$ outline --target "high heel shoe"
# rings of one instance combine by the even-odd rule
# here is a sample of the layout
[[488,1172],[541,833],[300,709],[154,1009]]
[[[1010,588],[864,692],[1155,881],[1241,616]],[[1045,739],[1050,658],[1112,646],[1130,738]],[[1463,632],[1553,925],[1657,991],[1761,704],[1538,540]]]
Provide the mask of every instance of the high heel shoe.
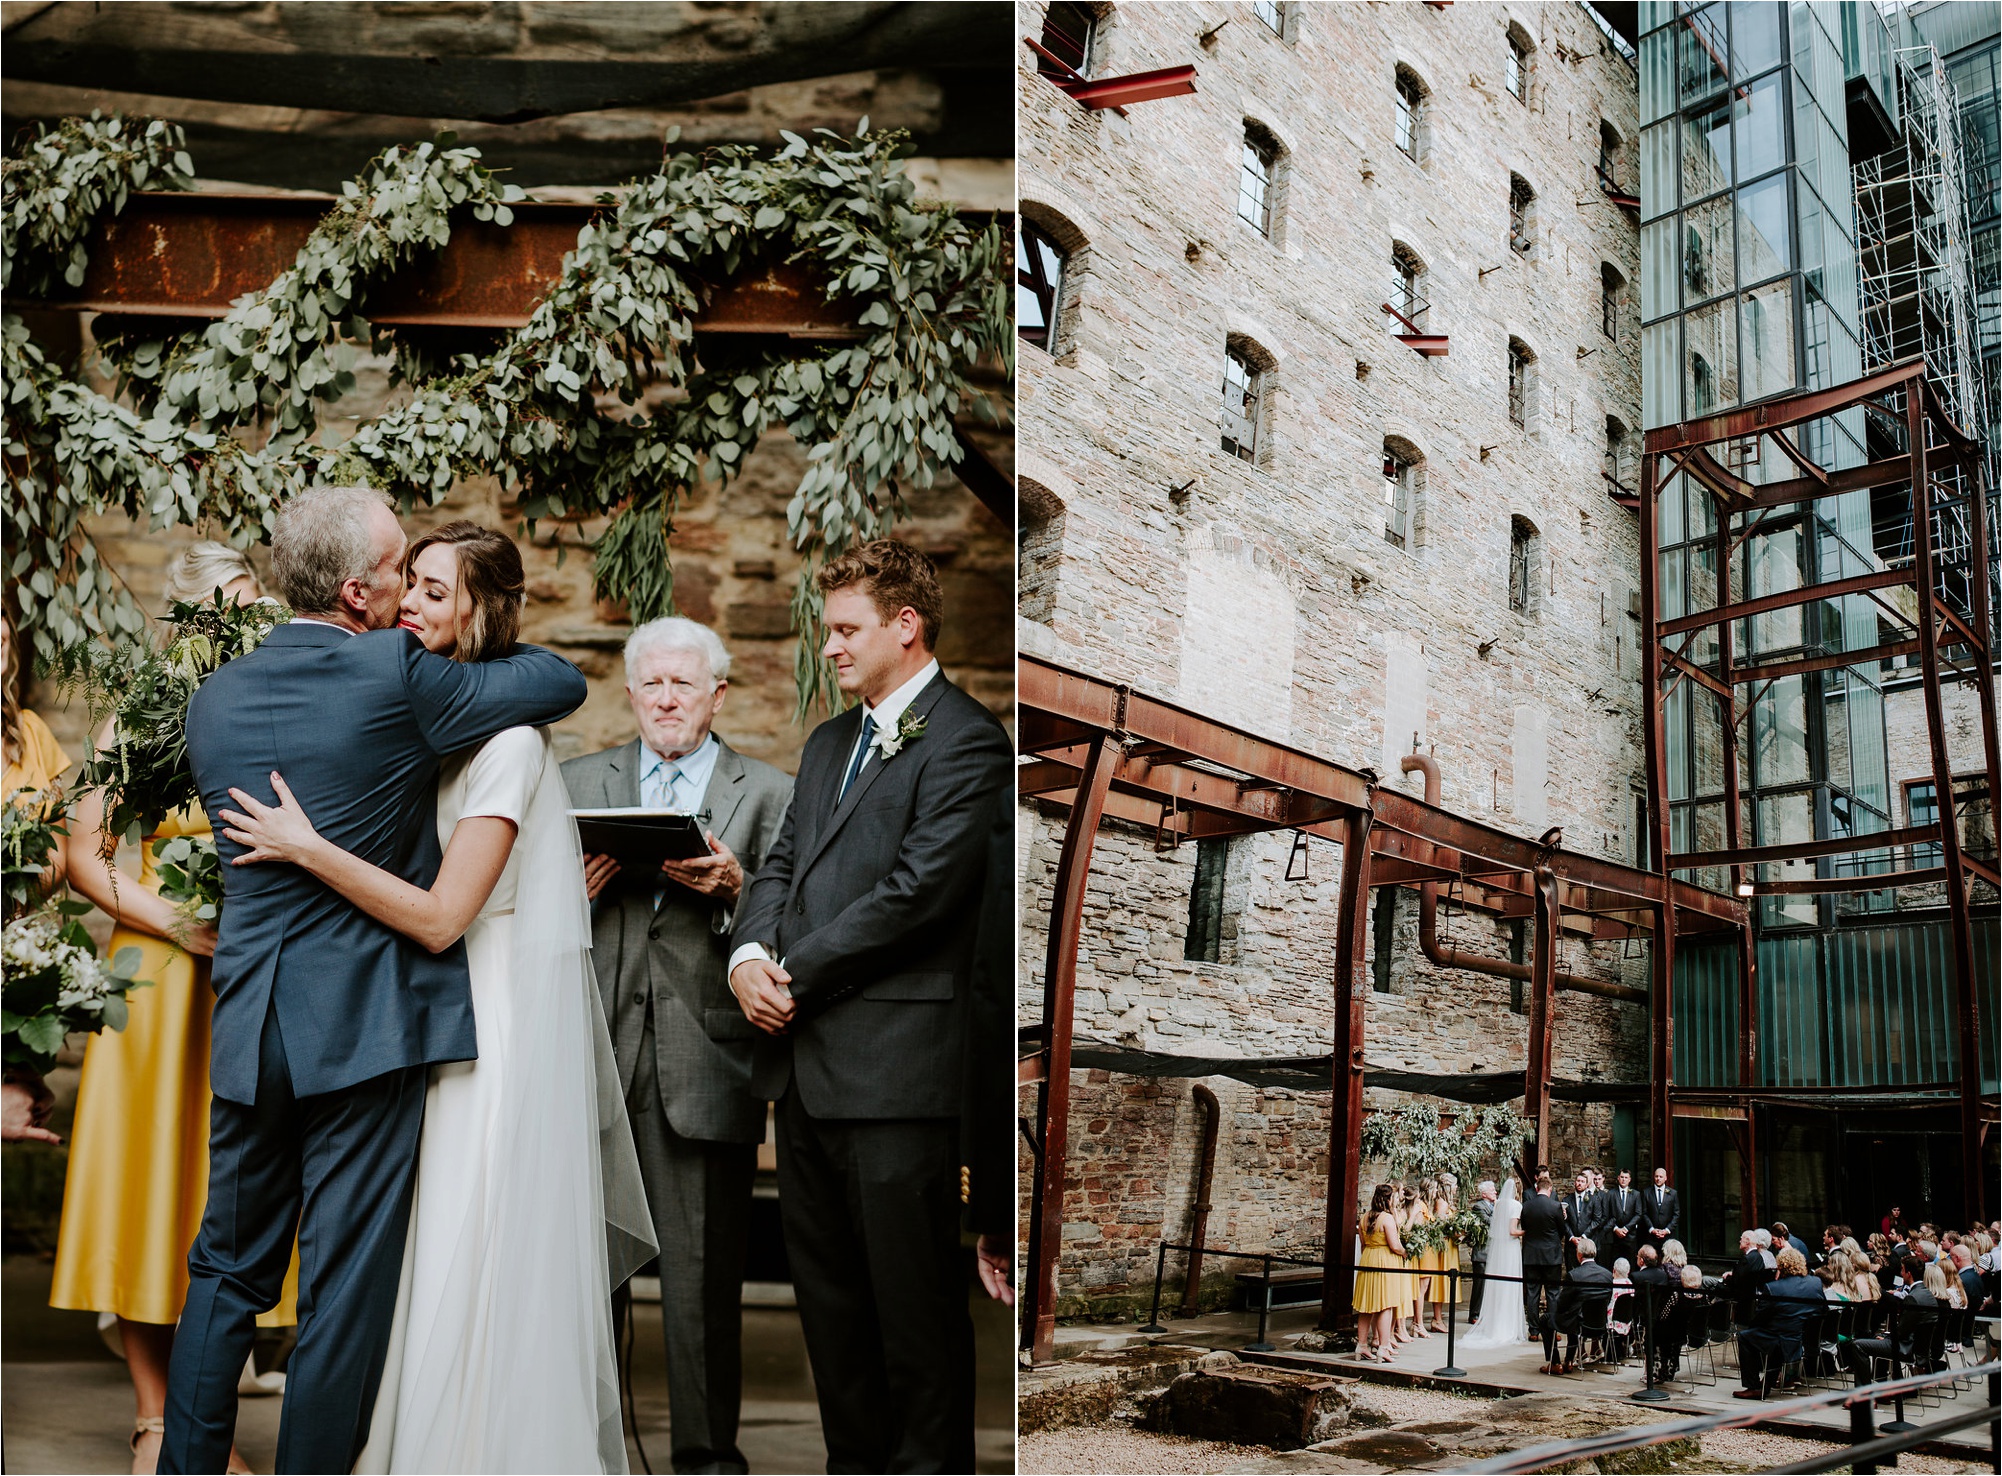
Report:
[[[141,1469],[137,1458],[141,1440],[147,1435],[164,1436],[164,1418],[160,1416],[135,1418],[133,1429],[129,1439],[129,1444],[134,1456],[133,1468],[136,1473]],[[157,1446],[153,1465],[144,1468],[149,1471],[157,1469],[158,1453]]]

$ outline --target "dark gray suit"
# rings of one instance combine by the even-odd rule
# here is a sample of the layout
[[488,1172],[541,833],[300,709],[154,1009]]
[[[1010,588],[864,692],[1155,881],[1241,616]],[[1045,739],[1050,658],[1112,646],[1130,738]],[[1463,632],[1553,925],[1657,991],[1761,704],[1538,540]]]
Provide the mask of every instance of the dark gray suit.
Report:
[[[737,1441],[741,1396],[742,1283],[757,1147],[766,1133],[767,1103],[750,1090],[753,1028],[728,988],[726,971],[734,909],[669,882],[657,909],[652,898],[659,879],[619,875],[594,905],[594,958],[659,1244],[674,1470],[681,1472],[748,1470]],[[791,795],[792,779],[768,764],[739,754],[718,738],[719,750],[704,800],[710,831],[735,853],[748,881],[776,839]],[[561,772],[574,807],[637,806],[645,754],[637,737],[625,745],[564,762]]]
[[1007,787],[1013,747],[992,715],[940,675],[925,686],[907,710],[927,720],[926,731],[888,761],[871,756],[837,804],[842,779],[863,722],[860,706],[823,724],[808,738],[787,823],[741,905],[733,947],[758,942],[789,971],[798,1013],[788,1034],[758,1041],[755,1085],[777,1099],[781,1212],[832,1472],[965,1471],[973,1469],[972,1342],[966,1262],[960,1248],[960,1118],[965,1105],[964,1048],[982,881],[998,792]]
[[[301,1322],[279,1434],[278,1471],[349,1471],[366,1442],[396,1300],[429,1065],[477,1054],[464,944],[432,954],[357,909],[298,866],[223,867],[226,894],[215,961],[209,1188],[201,1229],[189,1256],[190,1284],[170,1367],[160,1471],[222,1471],[232,1443],[240,1373],[252,1347],[255,1314],[277,1305],[297,1229]],[[188,758],[209,816],[230,805],[232,785],[274,804],[270,772],[281,773],[324,838],[422,888],[434,882],[442,858],[435,821],[435,779],[441,759],[510,727],[556,721],[582,704],[586,681],[570,662],[532,646],[496,661],[464,665],[428,652],[405,630],[359,633],[298,621],[274,629],[258,650],[227,663],[195,694],[187,718]],[[217,828],[217,845],[225,863],[244,850]]]

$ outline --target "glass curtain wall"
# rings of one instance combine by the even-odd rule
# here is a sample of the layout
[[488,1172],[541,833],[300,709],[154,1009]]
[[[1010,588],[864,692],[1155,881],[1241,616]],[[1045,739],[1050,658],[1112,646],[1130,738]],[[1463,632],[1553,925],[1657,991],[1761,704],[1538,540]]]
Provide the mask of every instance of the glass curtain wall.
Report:
[[[1859,377],[1858,290],[1838,6],[1765,0],[1702,6],[1641,5],[1643,414],[1649,428]],[[1720,701],[1692,681],[1677,683],[1666,708],[1672,850],[1717,850],[1727,845],[1723,785],[1724,743],[1737,745],[1743,844],[1764,845],[1875,833],[1891,827],[1882,693],[1873,666],[1783,676],[1737,687],[1750,709],[1727,735]],[[1680,477],[1659,498],[1663,619],[1876,570],[1868,492],[1719,520],[1709,492]],[[1879,643],[1875,604],[1862,594],[1735,621],[1730,635],[1735,669],[1870,647]],[[1761,929],[1832,927],[1839,914],[1888,906],[1885,893],[1762,897]],[[1797,428],[1799,449],[1831,470],[1865,461],[1863,411],[1853,410]],[[1787,479],[1797,473],[1770,437],[1751,437],[1722,449],[1731,469],[1753,484]],[[1892,869],[1888,852],[1761,867],[1761,880],[1791,880]],[[1703,631],[1682,654],[1714,672],[1722,658],[1714,631]],[[1727,871],[1678,874],[1719,891],[1729,886]]]

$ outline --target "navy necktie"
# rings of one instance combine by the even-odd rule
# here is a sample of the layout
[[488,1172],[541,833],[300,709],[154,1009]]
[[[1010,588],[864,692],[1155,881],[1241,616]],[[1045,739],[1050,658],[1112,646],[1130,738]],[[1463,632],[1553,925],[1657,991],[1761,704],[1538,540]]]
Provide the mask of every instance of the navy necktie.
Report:
[[860,740],[846,772],[840,790],[837,795],[837,808],[853,784],[870,749],[876,730],[873,714],[865,711]]

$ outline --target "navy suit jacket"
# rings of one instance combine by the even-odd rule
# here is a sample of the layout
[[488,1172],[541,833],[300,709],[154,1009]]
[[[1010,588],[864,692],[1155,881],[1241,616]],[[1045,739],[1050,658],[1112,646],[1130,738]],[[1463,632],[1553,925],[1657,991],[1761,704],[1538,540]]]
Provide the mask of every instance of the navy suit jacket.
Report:
[[435,779],[442,758],[513,726],[550,723],[577,709],[587,693],[584,678],[566,659],[529,645],[498,661],[464,664],[430,653],[406,630],[353,634],[328,625],[299,621],[275,628],[256,651],[228,662],[197,690],[187,720],[188,756],[224,862],[225,899],[214,966],[213,1091],[230,1102],[256,1102],[260,1036],[268,1010],[275,1006],[293,1091],[301,1097],[332,1092],[403,1067],[476,1057],[476,1041],[463,943],[435,955],[366,915],[300,867],[274,862],[229,866],[244,848],[224,836],[217,812],[232,806],[230,786],[276,804],[269,774],[278,770],[323,838],[421,887],[433,884],[442,858],[435,822]]

